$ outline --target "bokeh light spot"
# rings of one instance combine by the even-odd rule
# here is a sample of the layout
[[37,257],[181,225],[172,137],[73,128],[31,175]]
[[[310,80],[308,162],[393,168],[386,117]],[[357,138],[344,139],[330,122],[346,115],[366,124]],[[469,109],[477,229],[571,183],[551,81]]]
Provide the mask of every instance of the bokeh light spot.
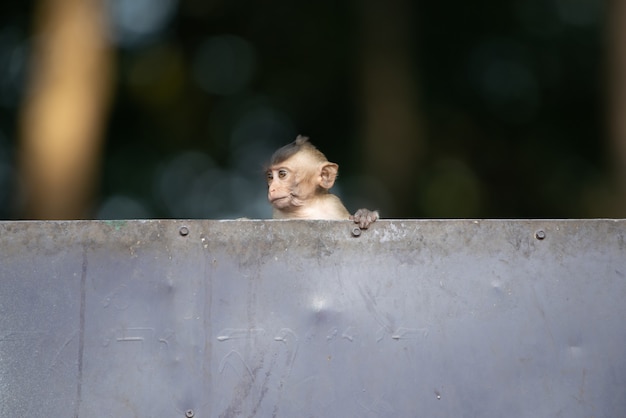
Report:
[[115,41],[120,45],[126,47],[132,47],[141,46],[158,37],[166,28],[172,19],[178,6],[178,0],[108,0],[109,17],[112,25],[112,34]]
[[534,116],[540,103],[540,91],[536,77],[530,66],[524,50],[514,42],[504,39],[497,39],[479,45],[473,52],[471,67],[471,72],[474,84],[490,110],[503,120],[509,122],[526,122]]
[[208,39],[198,48],[193,65],[193,71],[194,77],[199,86],[209,93],[221,95],[228,95],[237,93],[243,90],[251,79],[254,73],[256,65],[255,53],[253,47],[243,38],[231,35],[220,35]]

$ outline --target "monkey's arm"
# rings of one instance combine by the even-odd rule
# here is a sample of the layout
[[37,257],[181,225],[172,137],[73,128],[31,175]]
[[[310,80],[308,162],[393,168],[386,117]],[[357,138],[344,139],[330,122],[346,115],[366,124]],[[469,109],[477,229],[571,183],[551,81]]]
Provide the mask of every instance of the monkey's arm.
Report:
[[379,219],[379,215],[378,211],[372,211],[363,208],[356,211],[355,214],[350,216],[350,219],[357,223],[361,229],[366,229],[374,222]]

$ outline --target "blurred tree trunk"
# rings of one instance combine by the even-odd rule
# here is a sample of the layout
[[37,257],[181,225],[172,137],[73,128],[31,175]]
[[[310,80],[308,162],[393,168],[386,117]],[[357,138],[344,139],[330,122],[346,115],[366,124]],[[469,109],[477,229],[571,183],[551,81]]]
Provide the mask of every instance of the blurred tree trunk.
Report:
[[417,72],[411,63],[415,56],[412,27],[415,22],[411,21],[413,3],[409,0],[378,1],[374,0],[366,0],[354,3],[360,17],[360,70],[362,114],[362,132],[365,149],[364,164],[368,172],[382,182],[387,192],[387,202],[380,202],[383,217],[408,217],[412,215],[415,202],[416,183],[423,147],[421,119],[417,99],[416,77]]
[[104,1],[99,0],[38,0],[35,21],[35,41],[30,69],[29,91],[22,108],[20,121],[21,137],[19,160],[19,175],[22,198],[19,218],[42,219],[63,219],[84,218],[89,216],[95,187],[98,181],[99,163],[103,133],[112,84],[112,54],[106,33]]
[[618,196],[610,202],[613,207],[609,215],[619,217],[626,216],[626,2],[619,0],[612,0],[607,8],[608,24],[608,74],[608,82],[609,108],[608,112],[609,120],[609,134],[611,142],[611,151],[613,170]]

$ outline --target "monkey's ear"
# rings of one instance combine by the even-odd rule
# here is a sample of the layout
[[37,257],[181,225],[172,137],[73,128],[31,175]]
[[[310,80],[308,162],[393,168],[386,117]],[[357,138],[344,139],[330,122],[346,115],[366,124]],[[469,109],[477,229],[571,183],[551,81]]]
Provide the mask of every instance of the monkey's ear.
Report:
[[338,174],[338,164],[334,163],[326,162],[321,166],[320,177],[320,186],[328,190],[333,186]]

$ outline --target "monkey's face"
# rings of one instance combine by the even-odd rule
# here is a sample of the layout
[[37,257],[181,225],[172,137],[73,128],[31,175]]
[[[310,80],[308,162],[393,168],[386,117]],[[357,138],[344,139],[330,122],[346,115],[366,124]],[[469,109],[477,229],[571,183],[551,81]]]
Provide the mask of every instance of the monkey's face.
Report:
[[266,173],[268,185],[268,199],[274,208],[283,211],[288,211],[303,205],[303,202],[314,196],[318,187],[317,174],[319,164],[313,161],[305,155],[296,154],[283,162],[269,168]]

